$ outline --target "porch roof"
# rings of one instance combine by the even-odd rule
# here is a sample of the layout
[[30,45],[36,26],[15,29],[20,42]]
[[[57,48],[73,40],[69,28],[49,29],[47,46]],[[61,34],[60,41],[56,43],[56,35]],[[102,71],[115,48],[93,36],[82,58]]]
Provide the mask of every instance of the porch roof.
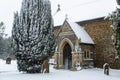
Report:
[[69,25],[79,40],[81,44],[82,43],[94,44],[94,42],[87,32],[85,31],[84,27],[81,26],[74,22],[70,22],[69,20],[66,20]]

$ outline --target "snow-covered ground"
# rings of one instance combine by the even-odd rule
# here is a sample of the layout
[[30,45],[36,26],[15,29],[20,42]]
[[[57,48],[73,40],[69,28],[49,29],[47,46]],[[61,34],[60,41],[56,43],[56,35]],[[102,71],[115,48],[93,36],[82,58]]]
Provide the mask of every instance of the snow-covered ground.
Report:
[[96,68],[90,69],[83,69],[79,71],[75,71],[63,70],[59,70],[53,69],[53,66],[50,66],[50,73],[40,74],[42,73],[30,74],[20,72],[17,70],[17,66],[16,61],[12,61],[12,63],[10,64],[6,64],[5,61],[1,60],[0,61],[0,80],[120,80],[120,70],[116,70],[110,69],[110,75],[108,76],[103,74],[103,70],[101,69]]

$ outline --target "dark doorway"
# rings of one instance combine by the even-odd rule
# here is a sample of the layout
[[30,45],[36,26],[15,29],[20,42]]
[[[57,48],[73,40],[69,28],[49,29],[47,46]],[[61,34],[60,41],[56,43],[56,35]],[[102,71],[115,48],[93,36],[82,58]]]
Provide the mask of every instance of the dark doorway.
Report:
[[71,69],[72,63],[72,59],[71,48],[69,44],[68,43],[66,44],[65,45],[63,49],[63,64],[65,69]]

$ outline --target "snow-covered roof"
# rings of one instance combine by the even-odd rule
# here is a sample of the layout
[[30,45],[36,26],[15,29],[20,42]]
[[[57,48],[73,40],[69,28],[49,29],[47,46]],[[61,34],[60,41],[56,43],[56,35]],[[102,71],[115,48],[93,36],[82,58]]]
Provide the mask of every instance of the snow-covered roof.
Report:
[[83,43],[94,44],[93,40],[92,39],[82,26],[81,26],[74,22],[70,22],[69,20],[66,20],[67,22],[68,23],[75,34],[80,41],[80,43]]
[[62,25],[65,20],[65,13],[61,11],[57,13],[55,14],[57,15],[53,16],[54,23],[54,27]]
[[84,21],[84,20],[88,20],[101,17],[105,17],[106,16],[110,13],[116,9],[116,0],[97,0],[99,1],[95,0],[96,1],[89,4],[88,2],[88,4],[84,4],[84,6],[82,5],[78,5],[72,8],[65,10],[65,8],[64,10],[65,6],[64,7],[63,9],[61,4],[61,10],[54,15],[53,16],[54,22],[54,26],[57,26],[62,25],[65,19],[66,15],[68,15],[68,19],[73,22]]

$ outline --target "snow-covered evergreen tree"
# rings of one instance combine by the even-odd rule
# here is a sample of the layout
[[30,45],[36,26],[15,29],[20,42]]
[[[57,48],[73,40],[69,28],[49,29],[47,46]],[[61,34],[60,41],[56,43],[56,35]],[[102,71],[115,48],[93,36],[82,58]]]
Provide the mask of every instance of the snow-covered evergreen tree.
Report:
[[0,22],[0,37],[2,37],[7,34],[4,33],[5,30],[5,27],[4,22]]
[[44,60],[52,56],[54,52],[55,48],[55,38],[53,30],[53,23],[51,13],[51,8],[50,1],[48,0],[23,0],[21,10],[19,15],[17,11],[14,15],[14,21],[13,25],[12,34],[14,44],[14,48],[13,48],[17,61],[19,71],[24,71],[30,73],[42,72],[41,71],[41,67]]
[[0,51],[0,55],[4,54],[2,53],[1,52],[4,52],[4,42],[3,44],[4,38],[3,37],[5,33],[4,34],[5,28],[4,22],[0,22]]
[[[113,30],[114,33],[112,37],[115,47],[117,55],[118,55],[117,58],[120,58],[120,8],[118,7],[116,10],[117,11],[115,11],[111,14],[108,16],[111,21],[112,21],[112,25],[111,26]],[[119,7],[120,6],[120,0],[116,0],[118,5]]]

